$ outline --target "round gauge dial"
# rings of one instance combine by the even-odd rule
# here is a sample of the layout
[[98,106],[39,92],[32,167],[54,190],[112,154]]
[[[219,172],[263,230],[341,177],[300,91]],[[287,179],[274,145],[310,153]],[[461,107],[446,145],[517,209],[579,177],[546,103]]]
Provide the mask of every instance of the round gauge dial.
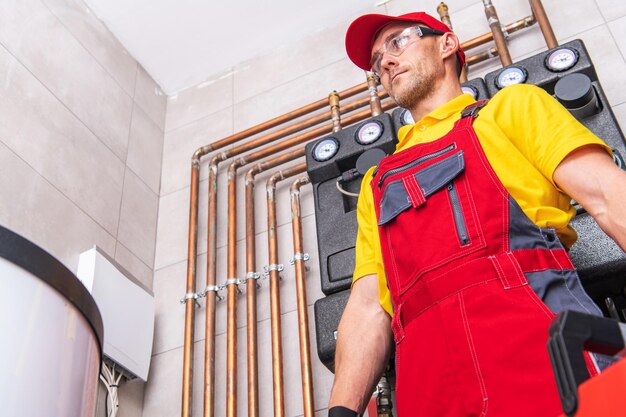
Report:
[[464,85],[466,86],[461,86],[461,89],[464,94],[468,94],[472,96],[475,99],[479,98],[478,97],[478,91],[476,87],[469,85]]
[[355,138],[358,143],[362,145],[368,145],[375,142],[381,137],[384,130],[382,123],[375,121],[371,121],[362,125],[357,131]]
[[524,83],[527,79],[528,73],[524,68],[517,66],[509,66],[501,71],[498,75],[495,81],[496,86],[500,89],[510,85]]
[[405,125],[414,124],[415,122],[409,110],[406,109],[402,111],[401,117],[401,121],[403,125]]
[[314,147],[312,151],[312,155],[314,159],[320,162],[326,161],[330,159],[338,153],[339,147],[339,143],[337,139],[333,138],[326,138],[317,143]]
[[575,49],[567,47],[561,47],[554,50],[546,56],[545,62],[545,66],[551,71],[556,72],[560,72],[565,71],[573,67],[577,63],[579,56],[578,52]]

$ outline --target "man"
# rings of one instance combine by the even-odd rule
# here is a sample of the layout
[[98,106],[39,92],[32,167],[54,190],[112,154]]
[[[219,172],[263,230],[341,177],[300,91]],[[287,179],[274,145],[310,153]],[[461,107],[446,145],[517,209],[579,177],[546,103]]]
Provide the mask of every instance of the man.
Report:
[[352,292],[339,326],[335,365],[336,374],[329,404],[329,416],[354,416],[362,412],[389,359],[395,341],[397,411],[400,417],[516,416],[559,416],[560,404],[546,348],[549,324],[554,314],[568,308],[601,315],[582,287],[566,251],[577,236],[568,224],[575,212],[570,203],[570,196],[579,202],[623,249],[626,245],[626,217],[623,213],[626,175],[613,164],[609,149],[543,90],[529,85],[508,86],[486,103],[477,103],[460,89],[458,73],[465,59],[457,38],[444,24],[423,12],[398,16],[364,15],[350,25],[345,39],[348,56],[360,68],[377,72],[386,91],[399,105],[410,110],[416,124],[401,129],[395,154],[386,158],[364,177],[357,212],[359,227]]

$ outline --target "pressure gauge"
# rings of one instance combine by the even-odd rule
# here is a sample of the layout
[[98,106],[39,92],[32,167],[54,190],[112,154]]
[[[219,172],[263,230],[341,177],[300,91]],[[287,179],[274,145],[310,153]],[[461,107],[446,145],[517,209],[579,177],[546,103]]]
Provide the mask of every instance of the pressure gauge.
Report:
[[465,86],[461,86],[461,89],[464,94],[468,94],[472,96],[475,99],[477,99],[479,93],[477,88],[473,86],[469,85],[463,85]]
[[577,63],[579,56],[578,52],[574,49],[569,47],[559,47],[547,55],[544,62],[545,66],[551,71],[556,72],[560,72],[565,71],[573,67]]
[[517,66],[510,66],[503,69],[498,75],[495,81],[496,86],[500,89],[510,85],[524,83],[527,79],[528,73],[524,68]]
[[381,137],[384,130],[384,126],[379,121],[374,120],[364,124],[357,130],[355,138],[357,142],[362,145],[368,145],[377,141]]
[[409,110],[405,109],[404,109],[401,114],[401,121],[403,125],[415,124],[413,117]]
[[315,145],[312,151],[312,155],[314,159],[320,162],[326,161],[330,159],[336,155],[339,149],[339,143],[337,139],[331,137],[322,140]]

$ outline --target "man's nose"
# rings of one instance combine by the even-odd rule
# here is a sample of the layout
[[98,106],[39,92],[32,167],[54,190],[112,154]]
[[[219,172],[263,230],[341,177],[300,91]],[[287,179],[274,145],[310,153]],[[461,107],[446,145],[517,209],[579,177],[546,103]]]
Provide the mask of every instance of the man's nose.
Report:
[[397,57],[394,56],[385,52],[384,52],[382,56],[381,63],[381,72],[386,70],[387,71],[391,70],[392,69],[398,65],[398,62]]

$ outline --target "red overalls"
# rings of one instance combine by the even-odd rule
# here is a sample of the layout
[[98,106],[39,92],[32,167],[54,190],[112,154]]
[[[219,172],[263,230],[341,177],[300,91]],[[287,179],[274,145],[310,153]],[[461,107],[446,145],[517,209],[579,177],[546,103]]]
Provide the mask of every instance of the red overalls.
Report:
[[[383,260],[394,307],[393,330],[396,343],[397,400],[399,417],[435,417],[484,416],[515,417],[554,417],[562,413],[546,346],[549,324],[554,314],[541,299],[555,287],[551,297],[558,300],[569,299],[562,304],[593,304],[587,295],[578,297],[581,287],[570,259],[553,229],[539,228],[525,215],[494,173],[471,125],[485,101],[466,108],[450,132],[434,142],[419,144],[383,159],[371,182],[378,221]],[[583,306],[582,311],[598,307]]]

